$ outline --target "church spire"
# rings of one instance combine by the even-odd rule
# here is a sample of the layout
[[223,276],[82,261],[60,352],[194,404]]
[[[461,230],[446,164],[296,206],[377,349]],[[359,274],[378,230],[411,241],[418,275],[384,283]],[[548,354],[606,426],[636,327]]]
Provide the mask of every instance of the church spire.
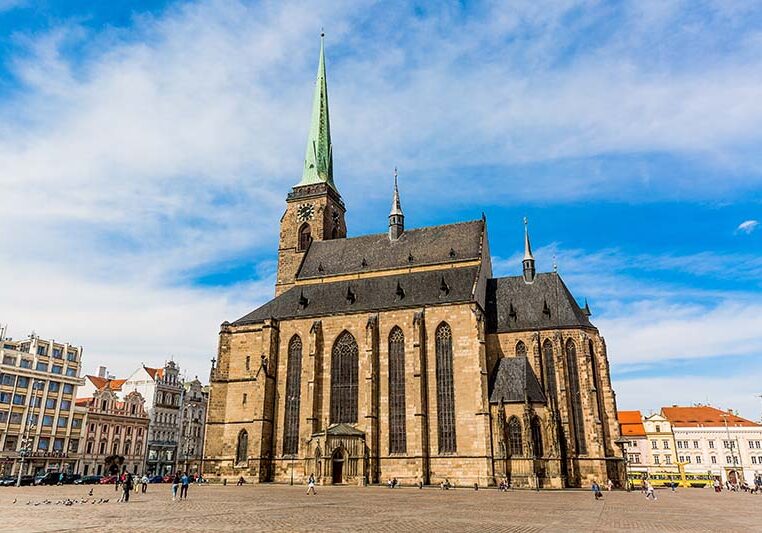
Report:
[[523,261],[523,276],[525,283],[530,284],[534,281],[536,272],[535,267],[535,260],[532,253],[530,240],[528,232],[528,221],[526,217],[524,218],[525,234],[525,249]]
[[332,146],[331,142],[328,103],[324,48],[324,33],[321,32],[321,40],[319,60],[313,103],[310,128],[306,150],[303,174],[298,186],[326,183],[335,189],[333,181],[332,154]]
[[398,188],[397,177],[398,175],[396,166],[394,172],[394,189],[392,206],[389,216],[389,236],[390,240],[395,240],[399,238],[404,231],[404,215],[402,211]]

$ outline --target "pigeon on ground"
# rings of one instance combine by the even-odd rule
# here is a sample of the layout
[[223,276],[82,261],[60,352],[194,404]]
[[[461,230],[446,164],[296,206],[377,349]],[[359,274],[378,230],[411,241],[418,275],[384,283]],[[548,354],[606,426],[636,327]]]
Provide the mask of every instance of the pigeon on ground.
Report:
[[12,503],[14,504],[18,501],[17,500],[15,497]]
[[88,494],[88,496],[92,496],[93,494],[93,489],[91,488]]

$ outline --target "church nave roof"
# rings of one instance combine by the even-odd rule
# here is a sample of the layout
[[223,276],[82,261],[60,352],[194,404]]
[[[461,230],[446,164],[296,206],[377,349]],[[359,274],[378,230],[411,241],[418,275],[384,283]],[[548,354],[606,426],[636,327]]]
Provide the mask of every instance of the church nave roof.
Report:
[[473,301],[473,290],[478,272],[478,266],[445,269],[342,281],[297,285],[233,323],[239,325],[261,322],[269,318],[283,319],[318,316],[330,316],[334,314],[377,311],[442,304],[460,303]]
[[312,241],[297,275],[297,280],[326,277],[339,275],[452,263],[480,259],[482,251],[482,239],[485,224],[483,220],[464,222],[406,230],[398,239],[390,240],[387,233],[373,234],[338,240]]

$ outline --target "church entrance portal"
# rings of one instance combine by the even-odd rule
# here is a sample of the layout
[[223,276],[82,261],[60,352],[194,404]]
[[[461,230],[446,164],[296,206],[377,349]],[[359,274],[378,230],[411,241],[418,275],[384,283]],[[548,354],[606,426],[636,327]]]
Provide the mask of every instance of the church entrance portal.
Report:
[[344,459],[341,450],[337,450],[334,454],[332,458],[332,484],[339,484],[343,483],[343,471]]

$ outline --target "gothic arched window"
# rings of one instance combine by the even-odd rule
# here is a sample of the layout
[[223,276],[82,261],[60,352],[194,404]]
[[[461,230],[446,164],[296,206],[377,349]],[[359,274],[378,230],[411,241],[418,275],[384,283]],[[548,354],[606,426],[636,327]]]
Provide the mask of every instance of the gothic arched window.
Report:
[[340,334],[335,343],[332,351],[331,368],[331,380],[330,423],[356,423],[358,408],[358,347],[354,336],[347,331]]
[[238,465],[243,464],[247,462],[248,450],[248,434],[246,430],[241,430],[238,435],[236,457],[236,464]]
[[406,440],[405,365],[405,355],[404,336],[402,330],[395,326],[389,336],[389,420],[390,434],[389,453],[406,453]]
[[436,330],[435,336],[437,399],[438,435],[439,453],[456,453],[456,438],[453,369],[452,336],[451,327],[443,321]]
[[576,352],[576,346],[573,340],[569,339],[566,344],[566,364],[568,376],[568,384],[570,407],[572,417],[573,431],[576,453],[581,454],[586,454],[586,445],[583,414],[580,387],[578,364]]
[[299,230],[299,234],[298,249],[302,251],[306,250],[309,245],[311,241],[311,229],[309,224],[306,223],[301,226]]
[[588,345],[591,362],[593,385],[593,389],[592,391],[595,397],[595,404],[598,411],[597,415],[599,420],[603,420],[603,413],[604,409],[603,406],[602,389],[597,366],[597,362],[592,341],[590,340]]
[[515,355],[518,357],[526,357],[527,353],[526,345],[522,341],[518,341],[515,348]]
[[508,454],[511,456],[519,456],[523,455],[523,443],[521,423],[517,417],[512,416],[509,420],[506,427],[507,438],[506,439],[508,447]]
[[301,364],[302,362],[302,343],[299,335],[294,335],[289,343],[288,350],[285,409],[284,431],[283,444],[283,455],[290,455],[298,453],[299,433],[300,391]]
[[555,406],[556,402],[556,396],[557,392],[555,364],[552,341],[546,339],[543,344],[543,360],[545,383],[544,382],[546,395],[551,402],[551,405]]
[[542,457],[544,453],[542,437],[541,426],[539,418],[536,416],[532,418],[531,425],[531,430],[532,440],[534,451],[534,456],[538,458]]

